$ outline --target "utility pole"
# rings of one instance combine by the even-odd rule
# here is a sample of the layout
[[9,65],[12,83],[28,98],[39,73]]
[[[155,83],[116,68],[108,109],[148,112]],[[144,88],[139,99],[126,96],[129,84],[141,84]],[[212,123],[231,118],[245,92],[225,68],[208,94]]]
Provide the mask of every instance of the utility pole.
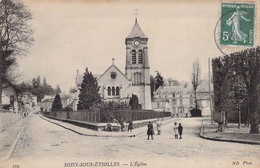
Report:
[[210,67],[210,58],[208,58],[208,70],[209,84],[209,94],[210,108],[211,120],[211,124],[213,124],[213,118],[212,103],[211,91],[211,87],[210,84],[211,86],[211,82]]

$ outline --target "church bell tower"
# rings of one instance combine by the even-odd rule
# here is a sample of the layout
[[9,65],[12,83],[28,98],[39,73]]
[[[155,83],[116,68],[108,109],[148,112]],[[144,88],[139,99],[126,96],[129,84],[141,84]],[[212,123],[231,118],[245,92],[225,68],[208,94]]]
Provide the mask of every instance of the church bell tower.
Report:
[[125,40],[126,48],[126,61],[125,74],[132,82],[132,86],[135,93],[132,93],[137,95],[139,99],[139,104],[143,105],[142,106],[142,109],[151,109],[151,100],[150,79],[150,74],[149,70],[150,70],[148,58],[148,49],[147,45],[148,39],[146,35],[144,34],[139,25],[136,17],[135,22],[135,23],[130,33],[126,38]]

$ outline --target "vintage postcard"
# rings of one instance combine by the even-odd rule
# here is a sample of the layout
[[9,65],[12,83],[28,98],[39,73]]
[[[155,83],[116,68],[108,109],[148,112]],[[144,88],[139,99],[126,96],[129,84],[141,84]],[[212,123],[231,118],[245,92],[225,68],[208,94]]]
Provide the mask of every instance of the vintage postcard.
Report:
[[74,168],[78,167],[169,168],[260,168],[260,135],[259,130],[260,112],[260,25],[260,2],[256,0],[150,0],[102,0],[98,1],[84,0],[0,0],[0,161],[0,168]]

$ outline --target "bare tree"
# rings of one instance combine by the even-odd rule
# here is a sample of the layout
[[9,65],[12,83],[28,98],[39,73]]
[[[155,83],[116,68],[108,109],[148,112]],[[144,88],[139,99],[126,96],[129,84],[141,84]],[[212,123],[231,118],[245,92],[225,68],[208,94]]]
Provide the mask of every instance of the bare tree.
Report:
[[0,108],[2,104],[1,94],[2,96],[2,83],[7,81],[14,76],[13,70],[16,65],[17,56],[25,55],[26,51],[33,41],[32,35],[33,31],[29,23],[32,17],[30,12],[29,12],[21,1],[9,0],[2,0],[0,3]]
[[197,91],[197,89],[200,83],[200,77],[201,73],[199,60],[197,59],[196,58],[193,62],[192,75],[192,86],[194,94],[195,108],[198,109]]

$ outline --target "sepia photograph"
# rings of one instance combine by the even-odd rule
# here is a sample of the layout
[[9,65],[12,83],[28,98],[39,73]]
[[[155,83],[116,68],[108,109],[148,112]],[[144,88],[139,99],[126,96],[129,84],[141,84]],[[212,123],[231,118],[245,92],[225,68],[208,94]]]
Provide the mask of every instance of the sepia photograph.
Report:
[[78,167],[161,168],[260,168],[260,24],[260,0],[91,0],[0,0],[0,168],[74,168]]

